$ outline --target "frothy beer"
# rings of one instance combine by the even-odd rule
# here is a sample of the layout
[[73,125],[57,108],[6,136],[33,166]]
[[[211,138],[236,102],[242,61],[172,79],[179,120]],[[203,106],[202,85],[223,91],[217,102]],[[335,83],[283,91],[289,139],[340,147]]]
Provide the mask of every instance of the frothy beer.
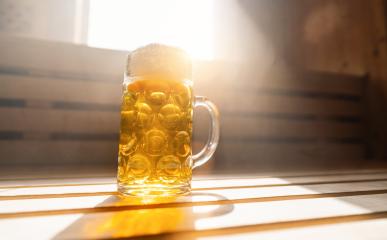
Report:
[[192,125],[192,104],[193,98],[191,76],[191,62],[187,54],[182,50],[164,45],[152,44],[136,50],[130,54],[128,58],[122,98],[118,166],[118,184],[125,192],[125,188],[138,188],[140,192],[151,186],[154,191],[157,187],[164,188],[170,186],[185,186],[190,184],[192,173],[191,147]]

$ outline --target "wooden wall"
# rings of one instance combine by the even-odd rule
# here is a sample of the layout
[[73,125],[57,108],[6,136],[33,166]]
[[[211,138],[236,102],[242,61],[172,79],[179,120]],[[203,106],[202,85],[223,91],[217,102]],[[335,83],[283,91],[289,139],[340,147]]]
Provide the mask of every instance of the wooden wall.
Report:
[[307,69],[332,72],[334,73],[361,74],[370,76],[366,88],[366,107],[367,111],[365,120],[367,132],[367,159],[387,159],[387,129],[385,123],[387,119],[387,53],[386,46],[387,42],[386,31],[386,0],[376,0],[364,1],[360,0],[348,1],[336,0],[320,1],[303,1],[299,2],[301,7],[298,13],[301,23],[302,32],[296,35],[296,41],[300,43],[302,51],[299,55],[299,64]]
[[[237,1],[216,1],[216,61],[195,61],[194,72],[195,94],[208,96],[218,105],[221,113],[221,142],[214,158],[205,168],[226,171],[246,170],[250,171],[313,168],[359,167],[370,163],[370,159],[387,159],[387,113],[386,20],[385,16],[386,2],[382,0],[361,1],[325,0],[298,0],[290,2],[285,0]],[[127,53],[123,52],[89,48],[85,46],[0,36],[0,163],[1,167],[40,166],[109,166],[114,169],[116,160],[122,75]],[[194,143],[196,152],[207,139],[208,117],[204,111],[197,110],[194,120]]]
[[0,117],[0,163],[3,167],[30,168],[38,168],[44,166],[73,166],[93,169],[99,165],[111,166],[110,171],[116,165],[119,124],[119,111],[124,67],[127,53],[107,50],[96,49],[78,45],[3,36],[0,39]]
[[[273,77],[269,79],[262,79],[247,71],[249,67],[237,66],[233,63],[222,62],[216,67],[212,66],[212,76],[197,77],[196,85],[201,94],[208,95],[219,107],[222,114],[221,126],[222,130],[221,143],[215,157],[216,168],[232,171],[237,169],[272,170],[295,168],[303,169],[308,168],[331,168],[347,166],[357,167],[365,155],[363,120],[364,108],[364,85],[367,78],[348,75],[342,75],[317,72],[302,72]],[[197,131],[198,136],[204,131]]]
[[[321,167],[330,168],[359,164],[365,153],[363,129],[363,100],[365,77],[331,74],[316,72],[294,72],[278,73],[268,78],[263,78],[249,67],[236,62],[213,61],[211,62],[196,62],[194,74],[195,94],[208,96],[218,105],[221,113],[221,141],[216,156],[206,168],[227,171],[246,170],[250,171]],[[116,165],[119,124],[119,111],[123,70],[127,53],[90,48],[84,46],[2,36],[0,40],[0,135],[0,166],[4,167],[76,166],[83,168],[106,167],[112,171]],[[194,115],[194,139],[196,150],[206,141],[208,118],[203,112]]]
[[[386,46],[386,13],[387,5],[385,0],[372,0],[368,1],[358,0],[349,1],[341,0],[298,0],[294,1],[278,0],[264,0],[258,1],[244,0],[242,1],[219,1],[218,22],[219,26],[227,26],[218,31],[218,52],[222,52],[224,56],[242,61],[262,79],[273,79],[278,71],[288,74],[298,70],[325,72],[336,74],[346,74],[360,76],[368,76],[365,92],[366,113],[364,117],[364,122],[366,129],[366,144],[367,148],[366,159],[387,159],[387,128],[385,123],[387,119],[387,74],[386,59],[387,55]],[[235,55],[237,51],[241,56]],[[260,48],[256,46],[265,46]]]

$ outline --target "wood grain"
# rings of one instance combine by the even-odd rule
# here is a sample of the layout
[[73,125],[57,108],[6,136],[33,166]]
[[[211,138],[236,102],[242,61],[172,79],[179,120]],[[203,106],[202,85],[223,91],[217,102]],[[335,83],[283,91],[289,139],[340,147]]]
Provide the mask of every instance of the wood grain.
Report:
[[54,132],[79,133],[114,133],[118,134],[120,117],[119,112],[95,111],[64,110],[54,109],[40,109],[18,108],[0,108],[0,115],[8,117],[0,119],[0,130],[30,132],[41,132],[50,133]]
[[[41,189],[41,196],[27,195],[34,189],[18,189],[11,191],[7,191],[0,196],[0,218],[61,214],[109,211],[119,211],[141,209],[178,207],[207,205],[237,203],[260,202],[269,202],[289,200],[316,198],[338,197],[360,195],[387,193],[387,180],[383,181],[374,181],[347,183],[325,184],[286,186],[224,189],[198,190],[194,190],[191,196],[174,198],[168,197],[164,198],[160,197],[156,203],[152,203],[146,204],[137,198],[129,198],[123,200],[115,194],[115,186],[87,186],[90,188],[67,187],[67,190],[72,189],[73,194],[49,194],[54,190],[51,188]],[[114,190],[111,192],[102,192],[103,189]],[[18,197],[11,196],[19,193]],[[66,191],[66,187],[62,190]]]
[[289,165],[289,163],[297,165],[299,169],[307,169],[311,167],[321,167],[327,169],[332,169],[341,166],[356,166],[363,157],[365,153],[364,146],[360,143],[347,144],[337,143],[332,143],[321,141],[314,139],[296,139],[298,138],[284,139],[272,139],[272,142],[264,139],[262,142],[251,142],[237,141],[230,143],[221,142],[218,151],[215,156],[219,168],[224,169],[245,169],[249,167],[259,168],[267,170],[274,169],[278,169],[280,165],[282,170],[288,166],[284,164],[285,159]]
[[[360,172],[356,174],[341,172],[334,174],[317,175],[307,176],[252,177],[227,178],[219,179],[219,175],[216,179],[210,179],[194,180],[191,187],[195,190],[212,190],[223,189],[248,188],[285,186],[298,185],[309,185],[322,184],[366,182],[379,181],[384,181],[387,177],[386,172],[362,173]],[[28,196],[41,197],[45,198],[46,194],[59,196],[64,194],[75,195],[78,193],[93,193],[103,195],[110,194],[116,190],[115,178],[93,178],[89,176],[87,179],[72,179],[70,184],[68,179],[35,180],[27,181],[32,185],[20,185],[19,181],[8,181],[2,180],[1,183],[6,184],[0,188],[0,197],[28,198]],[[23,183],[26,184],[27,180],[23,180]],[[47,183],[43,185],[40,183]]]
[[[225,229],[229,228],[250,227],[268,226],[270,224],[275,224],[277,229],[286,228],[292,221],[297,227],[308,226],[309,221],[322,221],[326,219],[325,223],[334,222],[329,219],[340,217],[350,219],[354,217],[365,219],[373,217],[373,213],[377,214],[387,211],[385,204],[387,194],[380,194],[376,195],[354,196],[331,198],[308,199],[285,201],[231,204],[208,206],[156,209],[148,209],[114,212],[59,215],[22,218],[6,219],[1,220],[0,225],[3,236],[14,237],[32,236],[34,233],[41,237],[76,238],[94,238],[128,237],[167,233],[187,233]],[[25,231],[15,231],[15,229],[25,229]]]
[[121,78],[124,71],[127,52],[92,48],[82,45],[49,41],[45,41],[26,38],[5,36],[3,34],[0,38],[0,45],[3,58],[0,59],[0,66],[5,70],[16,73],[20,73],[27,72],[33,75],[38,75],[42,76],[55,74],[75,79],[79,78],[88,79],[102,79],[108,82],[113,80],[115,76]]
[[121,76],[118,78],[106,79],[106,81],[91,82],[80,79],[70,79],[50,77],[18,76],[20,75],[0,74],[0,94],[1,98],[11,98],[31,100],[35,99],[49,101],[59,101],[82,102],[86,103],[119,104],[121,100],[121,85],[123,80]]
[[84,141],[58,140],[54,141],[49,140],[37,141],[21,140],[23,141],[0,141],[0,155],[4,157],[1,162],[2,166],[20,164],[47,165],[48,161],[51,166],[55,165],[59,166],[77,163],[81,165],[88,164],[96,164],[100,163],[112,165],[116,164],[118,147],[118,137],[116,141],[94,141],[96,140]]
[[[0,119],[0,131],[43,132],[65,132],[74,133],[78,132],[89,133],[118,133],[120,117],[118,111],[104,111],[98,110],[90,111],[51,109],[9,108],[0,108],[0,115],[8,117]],[[226,115],[221,119],[222,131],[222,137],[229,138],[241,136],[249,138],[256,136],[259,137],[270,136],[293,137],[361,137],[363,128],[361,124],[357,123],[347,123],[319,121],[289,121],[278,119],[255,118],[249,117]],[[203,119],[198,119],[194,124],[195,131],[198,131],[196,136],[203,135],[204,141],[207,136],[207,126],[208,122]]]
[[256,226],[256,227],[245,228],[229,229],[203,233],[198,232],[190,234],[176,234],[164,235],[163,237],[168,237],[171,239],[177,239],[181,238],[188,239],[198,239],[209,240],[222,239],[226,240],[233,239],[258,239],[262,240],[277,239],[281,240],[290,239],[311,239],[311,238],[319,240],[332,239],[350,239],[357,240],[372,239],[379,240],[383,239],[386,234],[387,224],[387,214],[372,214],[366,216],[362,215],[362,216],[342,218],[336,218],[323,221],[316,221],[305,223],[300,227],[294,223],[288,224],[285,229],[277,228],[274,226],[269,226],[266,228]]

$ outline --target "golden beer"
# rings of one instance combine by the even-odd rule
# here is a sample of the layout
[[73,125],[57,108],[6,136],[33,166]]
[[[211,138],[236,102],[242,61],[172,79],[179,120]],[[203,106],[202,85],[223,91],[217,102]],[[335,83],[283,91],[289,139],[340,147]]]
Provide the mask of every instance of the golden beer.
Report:
[[[215,105],[205,97],[193,96],[191,74],[192,62],[188,55],[180,49],[174,47],[158,44],[151,44],[137,49],[129,54],[125,74],[121,110],[121,119],[118,161],[118,172],[117,176],[118,192],[125,195],[174,195],[188,193],[191,188],[192,169],[201,165],[208,161],[215,151],[219,138],[219,128],[218,111]],[[191,148],[193,107],[203,107],[207,109],[211,117],[211,124],[209,130],[209,138],[204,148],[197,154],[193,155]]]
[[119,147],[118,170],[118,182],[121,187],[136,185],[142,193],[147,188],[152,188],[152,191],[157,191],[158,187],[166,187],[170,185],[176,187],[176,185],[187,186],[191,180],[191,173],[192,163],[190,158],[191,154],[192,119],[192,89],[189,84],[182,81],[164,79],[160,78],[147,78],[135,81],[124,87],[121,110],[121,126]]

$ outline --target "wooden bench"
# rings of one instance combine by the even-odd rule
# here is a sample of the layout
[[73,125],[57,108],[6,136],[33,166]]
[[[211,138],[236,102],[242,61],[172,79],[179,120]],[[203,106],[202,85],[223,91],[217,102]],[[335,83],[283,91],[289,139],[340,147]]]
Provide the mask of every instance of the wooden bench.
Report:
[[[77,166],[84,169],[93,166],[103,166],[113,174],[116,162],[121,88],[127,52],[123,52],[91,48],[84,46],[55,42],[0,36],[0,167],[5,168],[52,166]],[[279,167],[327,167],[334,168],[340,165],[354,165],[365,156],[363,113],[363,102],[365,78],[361,76],[347,76],[301,71],[297,73],[276,74],[276,69],[266,78],[258,77],[251,69],[235,63],[218,61],[210,62],[195,62],[194,70],[195,94],[208,96],[218,105],[221,113],[221,141],[214,160],[208,167],[220,170],[267,169],[275,169]],[[194,119],[194,145],[196,152],[206,139],[208,120],[206,115],[199,110]]]
[[22,179],[6,180],[0,181],[0,232],[3,239],[111,239],[115,238],[136,239],[330,239],[384,239],[387,233],[387,168],[378,170],[342,171],[270,174],[265,176],[237,175],[201,177],[194,180],[192,195],[179,197],[137,198],[121,198],[116,194],[115,178],[70,178],[62,177],[50,180],[38,179],[30,180]]

